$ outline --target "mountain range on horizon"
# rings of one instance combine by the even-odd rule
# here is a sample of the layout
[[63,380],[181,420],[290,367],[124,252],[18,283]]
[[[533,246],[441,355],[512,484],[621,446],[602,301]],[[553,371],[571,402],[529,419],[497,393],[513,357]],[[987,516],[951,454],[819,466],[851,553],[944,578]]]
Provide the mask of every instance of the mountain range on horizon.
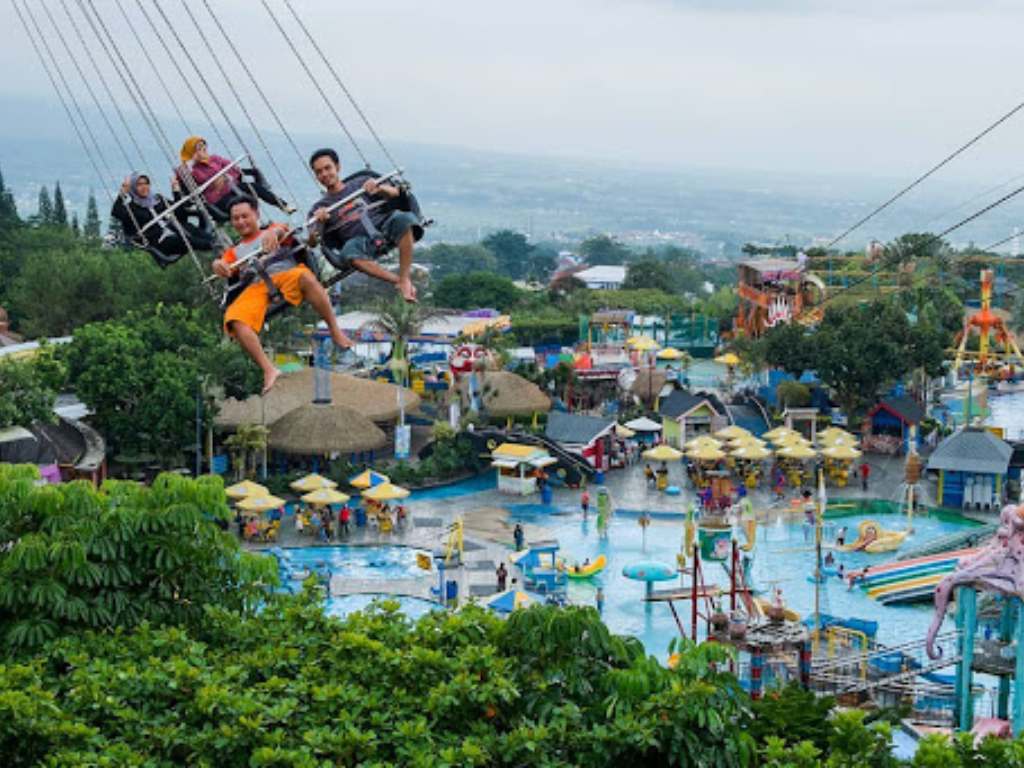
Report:
[[[437,222],[430,232],[429,241],[470,242],[503,227],[525,232],[535,240],[571,244],[596,233],[610,233],[633,245],[672,243],[694,248],[710,256],[736,256],[745,242],[811,244],[832,238],[907,183],[908,179],[806,175],[776,171],[632,166],[607,160],[529,155],[406,142],[388,142],[426,211]],[[88,192],[94,190],[102,212],[121,177],[136,168],[125,168],[124,154],[136,155],[127,136],[112,137],[94,112],[85,112],[102,151],[101,172],[112,178],[104,191],[62,109],[51,103],[0,96],[0,110],[13,118],[0,122],[0,168],[23,216],[34,212],[40,186],[60,181],[69,209],[83,213]],[[905,232],[939,231],[1009,191],[1021,179],[992,179],[992,185],[935,177],[839,245],[845,249],[860,249],[871,239],[887,240]],[[285,180],[281,180],[256,138],[243,132],[243,138],[280,193],[297,196],[301,210],[316,198],[316,187],[300,159],[281,133],[261,131]],[[1024,204],[1013,201],[957,232],[950,240],[958,247],[972,242],[983,246],[1008,236],[1016,225],[1024,225]],[[139,118],[128,115],[129,126],[139,141],[158,190],[167,191],[170,174],[169,152],[160,151]],[[337,135],[294,135],[301,153],[329,144],[338,147],[348,170],[363,164]],[[389,170],[378,152],[369,155],[377,170]],[[214,148],[221,154],[234,155],[239,147]],[[212,134],[208,127],[191,129]]]

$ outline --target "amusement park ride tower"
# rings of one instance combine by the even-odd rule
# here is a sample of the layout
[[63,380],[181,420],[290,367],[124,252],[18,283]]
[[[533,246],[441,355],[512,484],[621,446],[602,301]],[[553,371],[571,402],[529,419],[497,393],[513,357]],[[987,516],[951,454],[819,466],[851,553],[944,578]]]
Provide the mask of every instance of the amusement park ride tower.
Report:
[[739,302],[734,328],[736,332],[757,338],[770,328],[796,319],[813,321],[820,319],[821,309],[816,307],[824,297],[827,288],[820,278],[806,271],[804,261],[772,258],[740,262],[739,267],[737,291]]
[[[984,268],[981,272],[981,306],[979,310],[967,318],[963,328],[958,336],[954,370],[959,371],[965,360],[975,360],[974,372],[982,376],[990,376],[996,373],[998,368],[1015,362],[1019,365],[1024,364],[1024,360],[1015,337],[1006,324],[1004,320],[993,312],[991,306],[993,279],[993,270]],[[977,352],[967,350],[967,345],[973,330],[976,330],[980,339]],[[996,344],[1002,345],[1002,352],[995,350],[991,343],[993,333]]]

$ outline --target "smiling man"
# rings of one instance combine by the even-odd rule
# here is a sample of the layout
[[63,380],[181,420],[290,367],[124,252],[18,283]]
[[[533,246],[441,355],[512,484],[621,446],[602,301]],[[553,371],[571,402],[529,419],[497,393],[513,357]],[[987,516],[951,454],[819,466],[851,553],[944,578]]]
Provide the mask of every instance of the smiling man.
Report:
[[[353,267],[371,276],[394,284],[404,299],[409,302],[416,302],[416,290],[411,281],[411,271],[416,228],[420,226],[419,216],[411,212],[391,209],[384,203],[401,197],[402,192],[391,184],[379,184],[374,180],[343,182],[338,153],[332,149],[326,148],[315,151],[310,159],[310,166],[326,193],[310,210],[309,217],[316,217],[317,223],[311,229],[309,242],[312,246],[319,242],[338,253],[342,259],[350,261]],[[397,276],[376,264],[377,248],[368,226],[375,228],[389,242],[397,245],[399,252],[399,272]],[[370,201],[357,199],[333,211],[326,210],[330,206],[358,191],[362,187]]]

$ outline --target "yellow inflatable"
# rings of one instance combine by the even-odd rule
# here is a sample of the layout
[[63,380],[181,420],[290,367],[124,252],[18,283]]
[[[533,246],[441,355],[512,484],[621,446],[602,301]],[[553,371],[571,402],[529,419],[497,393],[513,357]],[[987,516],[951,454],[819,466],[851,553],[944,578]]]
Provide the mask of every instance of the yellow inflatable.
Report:
[[840,551],[848,552],[853,551],[862,551],[870,553],[880,553],[893,551],[899,548],[910,533],[909,531],[888,531],[882,528],[875,520],[865,520],[858,527],[858,538],[852,542],[838,547]]
[[562,559],[557,562],[556,567],[570,578],[575,579],[585,579],[596,575],[602,571],[606,567],[607,561],[606,556],[602,554],[597,556],[594,560],[589,563],[570,566]]
[[[767,616],[772,603],[767,599],[756,596],[753,600],[755,606],[762,616]],[[800,621],[801,617],[799,613],[787,607],[784,607],[784,618],[788,621]]]
[[756,543],[757,521],[753,518],[743,520],[742,525],[744,529],[746,537],[746,543],[740,545],[740,550],[747,552],[752,551],[755,547]]

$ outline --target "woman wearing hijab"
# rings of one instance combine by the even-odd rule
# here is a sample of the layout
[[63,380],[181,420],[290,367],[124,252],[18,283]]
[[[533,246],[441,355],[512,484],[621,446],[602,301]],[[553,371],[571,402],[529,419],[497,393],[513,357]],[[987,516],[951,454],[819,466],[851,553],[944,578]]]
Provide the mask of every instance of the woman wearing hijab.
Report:
[[[215,236],[207,229],[198,227],[188,221],[189,216],[198,214],[187,205],[182,205],[171,214],[164,216],[147,228],[149,224],[168,209],[168,202],[160,195],[152,192],[150,180],[146,174],[135,172],[125,180],[111,210],[111,216],[120,223],[126,239],[150,253],[158,265],[163,268],[173,264],[188,252],[188,245],[197,250],[212,250]],[[179,195],[175,179],[175,196]]]
[[[273,192],[260,170],[254,167],[242,169],[236,166],[229,168],[231,161],[224,157],[210,153],[205,138],[193,136],[185,140],[180,152],[182,164],[176,172],[182,182],[186,182],[188,173],[197,187],[214,179],[202,194],[212,216],[222,223],[229,221],[230,202],[236,197],[253,195],[289,214],[294,213],[296,209]],[[221,175],[216,175],[225,169],[229,169]]]

